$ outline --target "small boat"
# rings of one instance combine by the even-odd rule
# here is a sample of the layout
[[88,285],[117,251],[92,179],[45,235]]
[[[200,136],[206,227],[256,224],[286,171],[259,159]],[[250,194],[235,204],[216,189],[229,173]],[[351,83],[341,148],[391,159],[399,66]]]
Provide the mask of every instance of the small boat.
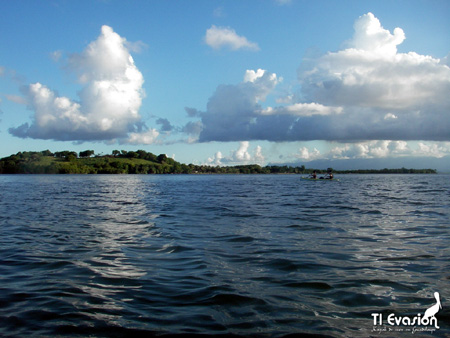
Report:
[[322,177],[320,178],[305,177],[301,177],[301,179],[305,180],[316,181],[338,181],[340,180],[335,178],[331,179],[326,179]]

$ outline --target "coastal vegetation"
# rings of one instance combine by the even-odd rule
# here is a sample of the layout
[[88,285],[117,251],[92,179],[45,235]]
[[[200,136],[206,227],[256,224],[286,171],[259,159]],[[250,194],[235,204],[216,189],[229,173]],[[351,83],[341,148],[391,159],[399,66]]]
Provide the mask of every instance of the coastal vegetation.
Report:
[[[95,154],[94,150],[88,150],[77,153],[73,151],[52,152],[48,150],[37,152],[22,152],[0,159],[0,174],[310,174],[315,170],[320,174],[325,173],[329,168],[323,170],[319,169],[307,168],[303,165],[299,166],[274,165],[262,166],[256,164],[231,166],[217,166],[186,164],[178,162],[164,154],[157,155],[143,150],[132,151],[114,150],[108,155]],[[367,174],[372,173],[385,174],[402,173],[400,174],[437,173],[435,169],[409,169],[405,168],[387,169],[379,170],[352,170],[340,171],[334,170],[335,173],[346,174],[350,173]]]

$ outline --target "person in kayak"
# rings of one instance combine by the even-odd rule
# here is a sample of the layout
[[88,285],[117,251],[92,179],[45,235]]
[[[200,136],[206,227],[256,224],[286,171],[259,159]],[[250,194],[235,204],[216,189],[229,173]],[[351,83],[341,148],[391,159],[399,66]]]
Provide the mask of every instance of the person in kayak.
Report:
[[331,170],[329,170],[325,176],[324,178],[327,179],[331,179],[332,181],[333,177],[333,174]]
[[313,171],[312,175],[311,173],[309,177],[313,179],[317,179],[317,175],[316,171]]

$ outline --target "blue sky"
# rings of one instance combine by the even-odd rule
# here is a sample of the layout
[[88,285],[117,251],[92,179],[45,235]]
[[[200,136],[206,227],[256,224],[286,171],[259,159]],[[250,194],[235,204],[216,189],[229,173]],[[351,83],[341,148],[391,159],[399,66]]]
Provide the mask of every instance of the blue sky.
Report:
[[298,0],[192,1],[25,1],[1,1],[0,25],[0,157],[27,150],[94,150],[105,155],[116,149],[143,149],[157,154],[164,153],[183,163],[226,165],[250,163],[307,163],[314,160],[361,160],[418,159],[417,167],[423,167],[423,157],[448,160],[450,156],[450,59],[450,3],[446,1],[302,1]]

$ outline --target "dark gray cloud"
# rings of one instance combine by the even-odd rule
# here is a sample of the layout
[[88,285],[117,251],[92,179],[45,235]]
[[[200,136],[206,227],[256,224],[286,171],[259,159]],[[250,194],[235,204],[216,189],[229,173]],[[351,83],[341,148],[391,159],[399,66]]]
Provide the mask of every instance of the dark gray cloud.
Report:
[[157,124],[161,125],[160,131],[161,130],[163,132],[168,132],[173,130],[174,128],[171,124],[168,119],[164,118],[158,118],[156,121]]

